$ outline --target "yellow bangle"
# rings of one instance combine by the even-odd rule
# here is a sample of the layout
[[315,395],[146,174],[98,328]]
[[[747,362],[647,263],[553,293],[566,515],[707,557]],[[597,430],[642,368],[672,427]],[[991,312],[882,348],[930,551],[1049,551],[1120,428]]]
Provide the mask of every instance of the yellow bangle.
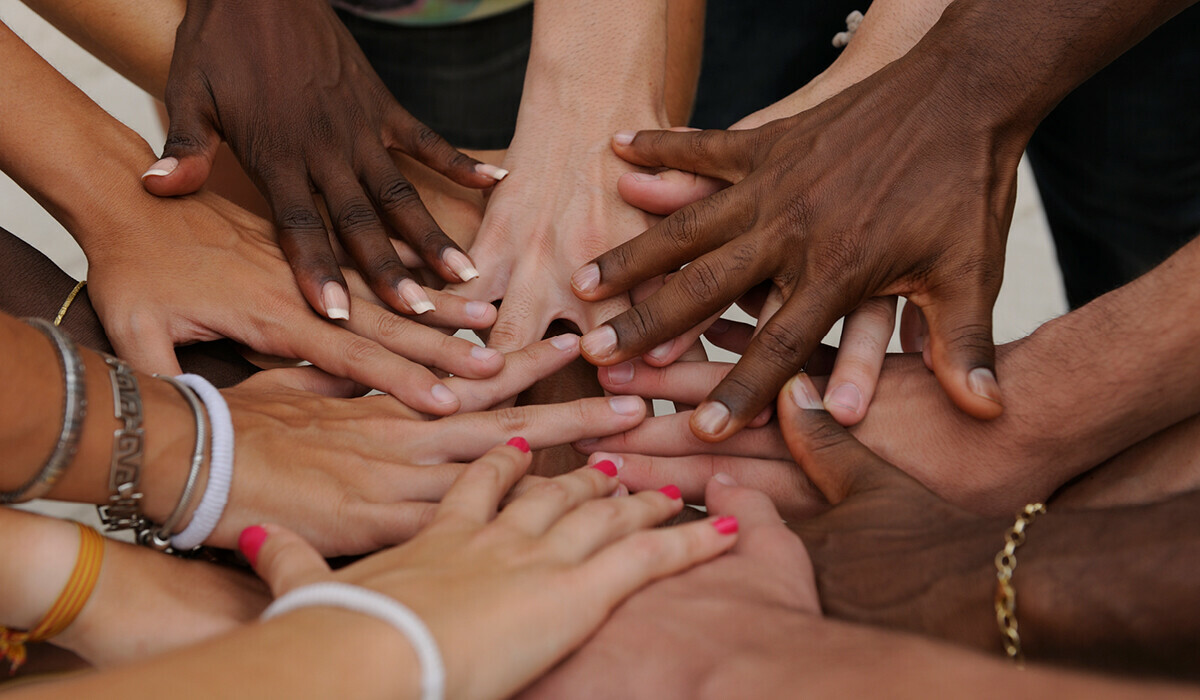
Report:
[[75,567],[58,598],[40,622],[27,632],[13,631],[0,626],[0,656],[10,662],[10,676],[26,661],[25,644],[48,640],[58,635],[72,624],[87,603],[98,581],[104,555],[104,537],[92,528],[76,523],[80,533],[80,546]]
[[86,284],[86,280],[80,280],[75,286],[69,294],[61,307],[53,321],[53,325],[56,327],[60,326],[70,306],[76,297]]

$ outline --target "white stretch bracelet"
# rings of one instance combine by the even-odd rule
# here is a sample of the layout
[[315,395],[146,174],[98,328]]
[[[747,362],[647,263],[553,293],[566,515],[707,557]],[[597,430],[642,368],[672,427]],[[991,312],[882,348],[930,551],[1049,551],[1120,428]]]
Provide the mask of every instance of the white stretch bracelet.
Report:
[[184,374],[175,378],[196,392],[206,408],[212,435],[208,479],[201,501],[187,527],[181,532],[171,538],[171,546],[178,552],[189,551],[201,545],[212,534],[221,518],[227,503],[232,481],[234,446],[234,434],[232,420],[227,404],[218,390],[204,378],[193,374]]
[[300,608],[316,606],[338,607],[371,616],[392,625],[407,638],[417,655],[421,674],[421,700],[443,700],[445,693],[445,671],[442,658],[435,638],[420,617],[407,607],[390,597],[372,590],[349,584],[333,582],[322,582],[297,588],[276,599],[262,614],[262,619],[266,620]]

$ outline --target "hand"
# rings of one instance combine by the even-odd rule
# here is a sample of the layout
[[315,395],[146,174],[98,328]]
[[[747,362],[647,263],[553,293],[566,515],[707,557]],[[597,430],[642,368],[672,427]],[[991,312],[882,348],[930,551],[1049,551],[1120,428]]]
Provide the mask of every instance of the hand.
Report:
[[202,1],[188,2],[185,17],[179,26],[165,96],[170,123],[162,158],[143,177],[147,190],[165,196],[196,192],[207,179],[215,152],[223,136],[270,203],[282,246],[305,298],[315,310],[333,319],[346,310],[347,287],[327,237],[326,226],[313,200],[313,189],[324,197],[337,237],[355,261],[376,295],[392,308],[411,314],[429,311],[431,300],[405,269],[390,244],[389,231],[408,242],[444,280],[466,281],[476,274],[470,260],[430,217],[413,187],[393,164],[389,151],[402,151],[465,187],[491,187],[503,173],[459,152],[397,105],[329,4],[320,0],[273,0],[251,3]]
[[512,500],[497,516],[498,502],[529,466],[530,456],[513,446],[496,448],[470,466],[447,493],[431,523],[412,541],[332,573],[314,549],[296,535],[270,525],[249,530],[242,538],[243,550],[276,595],[310,583],[332,579],[369,588],[401,600],[427,624],[437,641],[446,665],[448,698],[507,698],[584,642],[622,600],[651,581],[683,571],[732,547],[736,538],[727,532],[736,521],[711,519],[668,529],[646,530],[681,510],[681,501],[657,491],[630,497],[606,498],[619,486],[616,478],[590,467],[556,478]]
[[[727,474],[708,483],[706,501],[712,514],[737,517],[739,525],[739,542],[724,557],[677,576],[656,583],[631,597],[582,648],[523,694],[522,698],[706,698],[714,680],[739,662],[767,654],[779,639],[780,620],[819,619],[820,609],[812,566],[801,541],[786,529],[769,500],[761,493],[729,484]],[[758,696],[755,683],[715,697]],[[805,662],[800,657],[786,665]]]
[[693,415],[692,428],[700,437],[720,441],[742,427],[768,403],[791,374],[804,365],[834,321],[871,298],[901,294],[922,308],[929,322],[932,361],[941,384],[959,407],[978,418],[994,418],[1002,411],[991,336],[991,308],[998,291],[1022,138],[958,116],[965,112],[948,97],[915,88],[930,68],[915,61],[889,67],[801,115],[742,132],[618,134],[613,143],[618,154],[638,165],[675,167],[737,183],[728,189],[685,208],[630,243],[600,257],[576,274],[576,293],[589,301],[617,294],[650,277],[688,265],[652,297],[585,339],[585,355],[596,364],[616,364],[692,327],[763,280],[771,280],[787,295],[779,312],[761,330],[734,371]]
[[[371,302],[373,295],[351,274],[355,313],[339,326],[313,315],[297,289],[268,224],[213,194],[204,193],[165,201],[147,197],[143,209],[128,207],[131,219],[120,244],[95,245],[89,251],[89,293],[116,352],[144,371],[179,374],[174,345],[227,337],[268,355],[304,359],[329,372],[389,393],[420,411],[445,415],[460,409],[461,401],[425,365],[468,378],[493,377],[503,366],[503,357],[466,340],[449,336]],[[488,305],[434,292],[439,308],[422,319],[451,328],[484,328],[493,322],[496,312]]]

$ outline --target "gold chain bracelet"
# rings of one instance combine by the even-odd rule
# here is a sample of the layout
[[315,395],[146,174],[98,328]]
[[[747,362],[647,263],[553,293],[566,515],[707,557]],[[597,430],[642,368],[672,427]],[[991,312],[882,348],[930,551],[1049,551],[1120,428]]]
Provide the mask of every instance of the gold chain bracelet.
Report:
[[66,314],[72,303],[86,284],[86,280],[81,280],[73,288],[60,308],[52,324],[56,327],[60,326]]
[[1023,661],[1023,657],[1016,613],[1016,591],[1012,584],[1012,577],[1017,565],[1015,552],[1026,540],[1026,529],[1038,515],[1045,514],[1046,509],[1043,503],[1030,503],[1020,512],[1014,525],[1005,535],[1005,546],[995,557],[998,580],[995,601],[995,613],[1006,655],[1020,666]]

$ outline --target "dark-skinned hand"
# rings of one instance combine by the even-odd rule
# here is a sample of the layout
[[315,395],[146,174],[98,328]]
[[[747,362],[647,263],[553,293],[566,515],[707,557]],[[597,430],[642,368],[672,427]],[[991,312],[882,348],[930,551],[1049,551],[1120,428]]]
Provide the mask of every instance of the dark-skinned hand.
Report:
[[336,235],[378,297],[394,309],[411,314],[433,310],[428,296],[399,259],[389,237],[394,235],[408,243],[441,278],[455,283],[479,276],[472,262],[432,219],[414,188],[395,166],[389,151],[403,152],[461,185],[480,189],[495,184],[504,173],[459,152],[397,104],[326,0],[192,0],[178,29],[165,100],[170,121],[163,157],[143,177],[147,189],[156,195],[171,196],[194,192],[205,183],[222,136],[269,202],[284,251],[309,305],[329,318],[347,318],[351,301],[313,193],[322,194]]
[[695,327],[766,279],[781,292],[782,306],[758,333],[737,366],[693,414],[691,426],[699,438],[722,441],[744,426],[771,402],[788,378],[804,366],[834,322],[874,298],[901,294],[921,308],[928,322],[931,359],[940,383],[958,407],[976,418],[992,419],[1003,411],[995,373],[991,313],[1002,279],[1004,247],[1015,195],[1016,170],[1024,142],[1023,133],[997,128],[957,96],[930,84],[928,61],[911,55],[808,111],[749,130],[684,132],[664,131],[621,132],[613,140],[616,154],[640,166],[676,168],[733,183],[730,187],[683,208],[637,238],[601,256],[577,271],[572,281],[578,295],[592,301],[620,293],[651,277],[679,270],[659,292],[585,336],[584,355],[596,365],[612,365],[634,357]]

